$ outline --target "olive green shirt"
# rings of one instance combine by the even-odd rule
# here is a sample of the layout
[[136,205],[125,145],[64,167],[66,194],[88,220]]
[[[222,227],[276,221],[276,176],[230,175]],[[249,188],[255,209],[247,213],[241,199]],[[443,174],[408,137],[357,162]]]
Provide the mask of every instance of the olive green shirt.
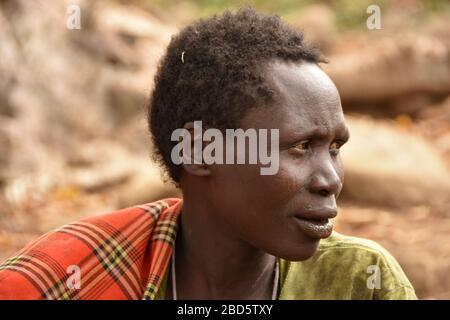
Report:
[[[280,300],[352,299],[363,300],[397,299],[406,300],[417,299],[414,289],[401,268],[399,264],[391,254],[381,246],[375,242],[361,238],[345,236],[334,231],[329,238],[321,240],[317,251],[314,256],[304,261],[294,262],[280,259],[280,288],[278,298]],[[164,299],[166,291],[169,267],[165,274],[161,287],[158,291],[156,300]]]

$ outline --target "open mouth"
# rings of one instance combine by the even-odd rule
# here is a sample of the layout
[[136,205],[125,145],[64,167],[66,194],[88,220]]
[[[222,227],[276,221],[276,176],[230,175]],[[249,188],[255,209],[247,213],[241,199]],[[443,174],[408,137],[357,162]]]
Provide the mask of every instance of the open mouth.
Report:
[[329,237],[331,234],[333,229],[333,225],[330,219],[326,218],[307,218],[295,217],[295,221],[303,233],[312,238],[317,239],[321,239]]
[[326,224],[329,220],[330,219],[324,218],[311,218],[307,219],[303,218],[303,220],[309,221],[314,223],[321,224]]

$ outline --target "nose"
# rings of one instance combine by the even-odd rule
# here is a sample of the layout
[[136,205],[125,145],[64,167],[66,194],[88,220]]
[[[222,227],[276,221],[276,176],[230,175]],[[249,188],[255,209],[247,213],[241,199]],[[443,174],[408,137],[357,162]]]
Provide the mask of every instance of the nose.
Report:
[[336,198],[338,197],[343,185],[341,179],[332,162],[328,160],[323,162],[320,166],[316,167],[316,170],[314,171],[309,184],[309,188],[311,192],[327,197],[333,194]]

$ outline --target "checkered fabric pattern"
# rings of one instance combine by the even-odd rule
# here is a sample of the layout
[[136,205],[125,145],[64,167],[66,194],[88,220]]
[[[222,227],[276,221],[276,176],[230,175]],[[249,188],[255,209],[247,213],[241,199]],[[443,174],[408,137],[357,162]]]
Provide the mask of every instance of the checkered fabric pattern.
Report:
[[[176,236],[178,218],[182,205],[182,199],[171,198],[80,220],[47,233],[28,245],[13,257],[0,264],[0,299],[83,299],[87,300],[108,299],[137,299],[154,300],[169,263]],[[74,275],[79,277],[74,282]],[[79,270],[77,274],[71,270]]]

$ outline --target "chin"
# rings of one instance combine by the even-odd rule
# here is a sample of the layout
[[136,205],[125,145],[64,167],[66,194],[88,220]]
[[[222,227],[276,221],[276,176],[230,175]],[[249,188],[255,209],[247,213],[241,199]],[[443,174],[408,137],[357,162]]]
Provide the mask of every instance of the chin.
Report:
[[308,241],[305,241],[299,244],[293,245],[291,246],[289,251],[279,256],[279,257],[289,261],[303,261],[308,259],[315,255],[321,239],[315,239],[309,238]]

